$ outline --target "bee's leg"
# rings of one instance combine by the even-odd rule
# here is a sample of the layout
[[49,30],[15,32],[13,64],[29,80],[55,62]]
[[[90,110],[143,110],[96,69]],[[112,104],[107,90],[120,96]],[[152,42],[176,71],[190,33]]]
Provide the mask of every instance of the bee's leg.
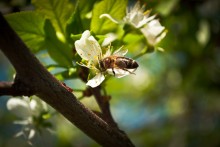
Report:
[[113,74],[115,77],[115,72],[113,67],[112,70]]

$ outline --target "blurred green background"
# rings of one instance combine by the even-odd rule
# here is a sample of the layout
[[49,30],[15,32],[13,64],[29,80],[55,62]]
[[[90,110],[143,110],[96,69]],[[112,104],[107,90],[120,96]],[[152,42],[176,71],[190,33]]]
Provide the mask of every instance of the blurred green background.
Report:
[[[176,147],[216,147],[220,146],[220,32],[220,0],[169,0],[165,1],[159,0],[145,0],[147,9],[152,8],[153,13],[157,13],[161,23],[168,31],[167,35],[160,45],[165,49],[165,52],[156,52],[149,54],[143,56],[137,60],[140,66],[135,75],[128,76],[121,79],[112,78],[106,82],[108,94],[112,96],[111,103],[111,110],[116,121],[122,130],[127,133],[136,146],[165,147],[163,146]],[[44,131],[33,140],[33,146],[72,146],[76,147],[93,146],[99,146],[71,124],[60,115],[56,115],[50,120],[53,125],[52,132]],[[15,138],[12,136],[22,127],[12,123],[17,118],[6,109],[6,104],[8,97],[0,97],[0,146],[13,147],[16,143],[16,146],[30,146],[25,139],[21,137]],[[4,13],[9,13],[21,10],[26,10],[33,9],[29,1],[21,0],[0,0],[0,11]],[[0,51],[0,81],[12,80],[13,69],[8,61]],[[81,101],[88,107],[93,108],[98,108],[93,98],[85,98]],[[83,83],[78,80],[67,80],[66,83],[71,87],[78,84]],[[42,54],[37,55],[40,58]]]

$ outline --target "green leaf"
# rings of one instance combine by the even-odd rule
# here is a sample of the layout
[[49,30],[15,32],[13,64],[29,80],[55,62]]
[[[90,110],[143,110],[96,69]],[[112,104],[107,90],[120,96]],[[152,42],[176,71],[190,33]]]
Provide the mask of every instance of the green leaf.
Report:
[[70,73],[70,70],[66,70],[58,73],[55,73],[55,77],[60,80],[66,80],[76,78],[78,78],[78,73],[77,75],[76,69],[74,72]]
[[52,59],[54,59],[60,66],[71,67],[72,65],[72,54],[71,49],[68,45],[67,43],[64,43],[59,40],[56,35],[54,28],[51,23],[50,20],[46,20],[44,29],[45,29],[46,38],[45,39],[45,47],[47,48],[48,52]]
[[85,30],[89,29],[91,20],[92,9],[94,4],[96,0],[77,0],[75,4],[75,8],[74,11],[71,16],[67,23],[67,27],[66,29],[67,35],[68,37],[71,36],[67,34],[79,34],[83,32]]
[[[55,29],[57,33],[61,33],[64,37],[66,34],[66,26],[67,22],[74,10],[74,8],[72,4],[67,0],[32,0],[32,2],[36,9],[36,11],[38,11],[43,14],[46,18],[50,19],[55,28]],[[61,38],[64,39],[66,38]]]
[[44,28],[44,24],[45,20],[42,15],[35,13],[37,12],[29,11],[22,12],[6,15],[6,18],[9,23],[16,32],[30,49],[34,52],[36,52],[43,49],[44,41],[45,37]]
[[113,31],[117,26],[117,25],[108,19],[106,18],[99,19],[101,18],[99,18],[101,14],[107,14],[111,15],[114,19],[121,21],[125,15],[127,4],[127,0],[103,0],[95,5],[93,11],[91,25],[91,31],[92,31],[97,34],[104,34],[107,32]]
[[85,17],[87,13],[91,12],[93,8],[94,4],[97,0],[88,0],[90,1],[86,0],[78,0],[78,7],[81,13],[79,14],[83,17],[84,16]]
[[[70,38],[71,34],[78,34],[83,32],[83,26],[80,15],[80,9],[79,11],[78,4],[75,9],[76,9],[70,18],[67,23],[66,30],[68,38],[69,36]],[[69,37],[68,39],[70,39]]]
[[179,1],[180,0],[168,0],[166,1],[161,1],[155,9],[159,12],[161,12],[159,13],[165,16],[168,16],[172,11],[172,10],[176,8],[176,6]]
[[36,52],[43,49],[47,49],[49,54],[52,59],[58,63],[58,65],[66,67],[71,67],[72,65],[72,58],[71,49],[67,44],[60,41],[57,37],[54,28],[49,20],[44,21],[46,20],[39,13],[31,11],[26,11],[28,12],[21,12],[8,15],[6,17],[9,23],[27,45],[32,51]]

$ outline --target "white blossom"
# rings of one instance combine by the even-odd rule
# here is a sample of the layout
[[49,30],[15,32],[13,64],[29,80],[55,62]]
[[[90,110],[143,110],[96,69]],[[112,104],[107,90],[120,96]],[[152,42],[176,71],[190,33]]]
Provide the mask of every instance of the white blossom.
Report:
[[124,16],[124,20],[127,24],[128,23],[132,24],[135,28],[140,28],[144,26],[145,24],[154,19],[156,15],[154,15],[150,17],[150,11],[145,11],[145,7],[143,6],[142,8],[139,2],[138,2],[132,7],[127,9],[127,12],[125,18]]
[[31,100],[27,97],[20,98],[16,98],[12,97],[7,102],[7,109],[19,118],[19,120],[14,121],[14,124],[23,125],[22,130],[15,134],[15,137],[23,136],[28,140],[32,139],[35,136],[36,132],[36,128],[34,127],[34,123],[33,116],[38,117],[42,111],[42,110],[46,111],[47,109],[46,104],[42,101],[38,101],[34,99]]
[[75,47],[77,52],[81,57],[83,59],[91,62],[91,64],[96,64],[96,63],[98,60],[99,57],[100,59],[102,54],[101,48],[99,44],[96,39],[92,36],[91,36],[89,31],[87,29],[82,35],[81,39],[76,41],[75,43]]
[[160,22],[158,21],[160,20],[153,20],[151,21],[146,25],[142,28],[140,29],[143,34],[147,40],[149,44],[153,46],[160,42],[165,36],[166,34],[165,27],[161,26]]
[[144,26],[147,23],[154,19],[156,15],[150,16],[150,11],[148,10],[149,11],[144,11],[145,7],[143,6],[142,8],[139,2],[138,2],[132,7],[127,8],[126,12],[126,16],[122,19],[124,20],[118,20],[114,18],[110,15],[108,14],[104,14],[100,15],[100,18],[104,18],[105,17],[109,19],[113,22],[117,24],[123,24],[127,23],[130,24],[136,28],[140,28]]
[[[86,30],[87,31],[84,31],[81,38],[75,42],[75,47],[77,52],[82,59],[86,61],[86,63],[77,63],[80,65],[88,68],[94,71],[96,75],[85,84],[94,88],[98,86],[99,85],[104,81],[106,72],[107,73],[109,74],[113,74],[112,69],[108,69],[104,72],[100,69],[99,62],[101,60],[112,55],[118,56],[122,56],[123,57],[127,52],[127,50],[120,50],[123,48],[121,48],[117,50],[112,54],[111,53],[110,48],[103,54],[100,46],[98,42],[94,37],[90,35],[90,31]],[[120,69],[114,69],[115,74],[115,77],[119,78],[127,75],[131,73],[130,72]]]
[[31,110],[29,104],[28,105],[27,101],[17,98],[10,98],[7,102],[7,109],[13,113],[15,115],[20,118],[25,119],[29,118],[31,115]]
[[145,6],[141,6],[139,2],[137,2],[134,6],[127,9],[126,16],[122,19],[124,20],[117,20],[113,18],[112,17],[112,16],[108,14],[104,14],[100,15],[100,18],[106,17],[109,19],[113,22],[119,24],[130,24],[135,27],[135,28],[140,30],[145,37],[149,44],[150,45],[154,46],[158,43],[164,38],[166,34],[165,27],[164,27],[160,24],[159,20],[155,19],[156,15],[154,15],[150,16],[150,10],[145,11]]
[[21,98],[11,97],[7,102],[7,109],[13,113],[13,114],[22,119],[26,119],[33,116],[33,115],[37,116],[40,115],[41,111],[44,110],[46,111],[47,110],[47,106],[46,106],[45,102],[39,100],[38,102],[35,98],[30,101],[31,100],[27,97],[23,97],[21,100]]

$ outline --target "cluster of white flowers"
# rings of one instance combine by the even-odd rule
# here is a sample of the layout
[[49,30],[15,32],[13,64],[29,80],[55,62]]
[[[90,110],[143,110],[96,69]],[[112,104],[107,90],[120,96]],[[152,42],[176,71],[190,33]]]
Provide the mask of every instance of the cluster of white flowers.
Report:
[[149,45],[154,46],[158,43],[164,38],[166,34],[165,27],[161,26],[161,25],[158,19],[155,19],[156,15],[150,16],[150,11],[145,11],[145,7],[143,6],[142,8],[139,2],[138,2],[132,7],[127,9],[127,11],[126,15],[123,20],[117,20],[111,17],[111,15],[107,14],[103,14],[99,17],[101,18],[106,17],[108,18],[115,23],[120,24],[130,24],[134,27],[138,29],[142,32],[149,44]]
[[[121,48],[116,51],[115,51],[112,55],[109,47],[105,54],[102,54],[102,50],[101,47],[98,42],[94,37],[90,35],[90,33],[87,29],[82,35],[80,39],[75,42],[75,47],[77,52],[82,59],[87,62],[81,63],[83,62],[79,63],[80,65],[88,68],[94,71],[96,75],[85,84],[88,85],[92,87],[96,87],[101,84],[104,80],[105,78],[105,74],[113,74],[111,69],[107,69],[104,73],[100,68],[100,61],[107,57],[112,56],[117,56],[124,57],[124,56],[127,52],[127,50],[121,50]],[[134,5],[134,7],[127,9],[127,11],[126,16],[122,19],[124,20],[117,20],[113,18],[108,14],[103,14],[99,17],[101,18],[106,17],[113,21],[114,23],[121,24],[129,24],[133,26],[135,28],[140,30],[145,37],[147,41],[150,46],[154,46],[158,43],[164,38],[166,34],[165,27],[161,26],[161,25],[158,19],[155,19],[156,15],[150,16],[150,11],[144,11],[145,7],[141,7],[139,2]],[[118,69],[114,69],[114,73],[115,77],[119,78],[131,74],[129,73],[133,73],[136,69],[126,70]],[[102,45],[105,46],[109,44],[112,41],[116,39],[116,35],[109,34],[109,37],[103,41]]]
[[15,135],[16,137],[20,136],[24,136],[28,141],[32,139],[35,135],[36,133],[36,129],[34,125],[34,123],[33,116],[38,117],[42,111],[42,110],[47,111],[47,104],[42,101],[33,99],[30,101],[28,97],[23,97],[22,99],[12,97],[14,98],[10,98],[7,102],[7,109],[10,111],[20,119],[18,120],[13,123],[18,124],[23,126],[21,131],[20,131]]

